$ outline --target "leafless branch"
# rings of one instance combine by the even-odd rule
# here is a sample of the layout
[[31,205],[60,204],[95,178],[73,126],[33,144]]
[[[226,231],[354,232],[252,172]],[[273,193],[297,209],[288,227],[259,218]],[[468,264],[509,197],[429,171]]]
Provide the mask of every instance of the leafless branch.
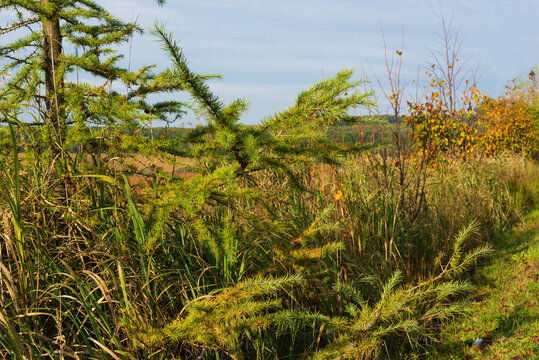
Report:
[[0,35],[3,35],[12,31],[14,31],[22,27],[28,26],[32,24],[37,23],[40,19],[39,17],[36,17],[29,19],[13,24],[12,25],[5,28],[0,28]]

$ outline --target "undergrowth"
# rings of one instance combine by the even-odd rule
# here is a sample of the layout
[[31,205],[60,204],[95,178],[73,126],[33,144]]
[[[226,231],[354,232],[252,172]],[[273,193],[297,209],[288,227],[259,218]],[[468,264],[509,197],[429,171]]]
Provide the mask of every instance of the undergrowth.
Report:
[[[150,358],[154,359],[205,358],[264,359],[275,358],[385,358],[408,352],[427,353],[442,324],[470,308],[466,296],[472,288],[465,275],[491,249],[490,242],[519,219],[534,198],[538,169],[534,163],[515,156],[448,164],[430,172],[424,205],[419,216],[413,220],[400,206],[400,196],[380,186],[371,175],[379,170],[361,156],[350,156],[340,165],[294,165],[288,174],[274,169],[263,170],[248,178],[238,177],[235,166],[206,172],[207,164],[192,178],[169,178],[164,183],[133,192],[126,177],[116,177],[112,168],[100,174],[81,174],[70,177],[74,187],[66,198],[65,175],[49,174],[32,161],[18,162],[15,145],[2,167],[2,215],[0,353],[5,358]],[[20,145],[13,133],[13,144]]]

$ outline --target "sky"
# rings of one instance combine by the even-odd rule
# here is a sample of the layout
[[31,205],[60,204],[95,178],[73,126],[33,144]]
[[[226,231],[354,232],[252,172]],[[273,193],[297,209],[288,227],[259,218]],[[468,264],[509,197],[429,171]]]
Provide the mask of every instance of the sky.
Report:
[[[459,57],[464,70],[476,73],[479,88],[488,95],[496,96],[502,93],[508,80],[528,73],[539,60],[539,0],[377,0],[168,0],[164,7],[158,7],[153,0],[97,0],[105,9],[126,20],[136,19],[139,25],[148,28],[158,19],[181,45],[193,71],[200,73],[219,73],[223,79],[211,82],[211,87],[227,103],[236,98],[246,98],[250,104],[250,109],[243,119],[245,123],[253,124],[292,105],[298,93],[315,83],[331,76],[343,68],[355,68],[357,78],[365,78],[370,81],[368,85],[378,91],[377,76],[385,87],[384,47],[380,28],[382,24],[389,55],[399,49],[404,35],[403,67],[401,73],[410,93],[415,93],[418,82],[412,83],[432,61],[431,52],[443,49],[438,38],[441,32],[440,11],[450,20],[462,43]],[[131,62],[132,68],[155,63],[161,70],[170,65],[167,57],[149,33],[134,38],[130,48],[127,44],[121,50]],[[183,119],[189,125],[197,122],[192,114]],[[379,105],[379,112],[387,112],[387,106],[382,100]]]

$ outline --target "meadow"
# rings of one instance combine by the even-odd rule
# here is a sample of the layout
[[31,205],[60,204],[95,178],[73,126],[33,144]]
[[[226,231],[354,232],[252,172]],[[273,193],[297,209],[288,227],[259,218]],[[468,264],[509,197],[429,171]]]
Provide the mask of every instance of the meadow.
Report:
[[[468,277],[491,251],[491,245],[535,205],[538,193],[539,168],[534,160],[511,154],[443,162],[424,171],[415,163],[406,163],[410,183],[399,188],[401,174],[394,154],[384,159],[384,148],[345,156],[337,163],[296,164],[283,171],[271,168],[238,180],[225,166],[208,173],[206,159],[177,158],[176,165],[137,154],[126,155],[122,163],[104,147],[93,163],[77,155],[63,158],[76,173],[61,176],[29,151],[21,160],[15,155],[21,145],[13,132],[11,150],[4,153],[2,177],[3,220],[2,273],[2,357],[7,358],[219,358],[251,359],[284,358],[399,358],[428,355],[443,325],[466,313],[472,286]],[[170,170],[181,162],[190,176],[173,176]],[[420,179],[425,181],[421,197],[412,183]]]
[[[2,179],[3,220],[2,273],[2,358],[153,358],[157,359],[210,358],[260,359],[275,358],[399,358],[427,355],[441,328],[465,312],[472,286],[468,277],[490,252],[493,241],[503,235],[537,199],[539,168],[534,161],[518,155],[503,154],[495,157],[446,162],[420,175],[418,167],[410,165],[408,177],[426,176],[423,196],[418,198],[413,187],[399,188],[399,171],[391,157],[384,166],[380,150],[347,156],[338,164],[293,165],[293,175],[270,168],[244,179],[221,177],[197,167],[194,159],[188,176],[173,176],[163,167],[151,169],[140,164],[134,170],[148,174],[148,182],[132,182],[110,156],[96,157],[98,164],[78,163],[75,175],[59,175],[29,154],[19,163],[12,149],[4,155]],[[76,156],[66,158],[76,164]]]
[[[497,98],[486,97],[471,82],[458,98],[452,78],[433,78],[422,101],[405,105],[400,87],[386,94],[396,114],[374,117],[373,121],[349,114],[375,107],[374,93],[347,68],[301,92],[291,107],[249,126],[240,121],[249,106],[242,98],[225,104],[207,84],[218,75],[194,73],[176,40],[157,23],[152,30],[170,61],[170,68],[156,73],[149,67],[136,70],[123,69],[114,55],[113,47],[130,39],[137,25],[122,22],[92,2],[12,2],[11,7],[38,14],[41,20],[23,19],[8,32],[43,22],[43,31],[1,47],[0,54],[9,54],[0,95],[0,241],[0,357],[7,359],[406,359],[419,359],[459,347],[458,339],[448,340],[447,330],[468,320],[474,305],[476,276],[527,213],[536,209],[539,196],[539,87],[534,76],[522,79]],[[193,112],[204,124],[193,129],[152,127],[152,123]],[[101,86],[71,81],[76,68],[105,79]],[[190,96],[191,104],[174,101],[151,102],[151,95],[175,92]],[[61,40],[85,45],[82,52],[68,56],[55,46]],[[47,51],[30,53],[20,50],[37,42]],[[113,80],[126,86],[120,93],[108,86]]]

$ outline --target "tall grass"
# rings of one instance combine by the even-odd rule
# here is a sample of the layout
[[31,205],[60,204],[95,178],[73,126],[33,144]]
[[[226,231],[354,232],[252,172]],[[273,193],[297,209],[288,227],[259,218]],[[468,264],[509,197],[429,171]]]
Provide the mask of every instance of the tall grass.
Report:
[[490,252],[489,241],[515,222],[538,195],[539,166],[515,155],[453,163],[429,170],[424,201],[417,217],[402,204],[403,195],[392,186],[399,175],[395,167],[384,167],[363,157],[352,156],[342,165],[315,165],[301,168],[300,187],[276,169],[263,172],[250,179],[258,190],[254,195],[235,183],[221,184],[220,191],[236,191],[235,196],[209,201],[196,193],[202,189],[214,190],[211,175],[200,174],[191,178],[163,177],[163,183],[133,193],[128,178],[123,178],[105,161],[90,174],[87,167],[71,164],[69,173],[51,170],[50,165],[29,155],[19,164],[17,138],[13,130],[10,135],[12,147],[2,158],[0,200],[2,215],[2,241],[0,252],[0,357],[20,359],[188,359],[366,358],[390,356],[404,351],[425,352],[442,322],[463,311],[462,297],[471,287],[462,277],[478,258]]

